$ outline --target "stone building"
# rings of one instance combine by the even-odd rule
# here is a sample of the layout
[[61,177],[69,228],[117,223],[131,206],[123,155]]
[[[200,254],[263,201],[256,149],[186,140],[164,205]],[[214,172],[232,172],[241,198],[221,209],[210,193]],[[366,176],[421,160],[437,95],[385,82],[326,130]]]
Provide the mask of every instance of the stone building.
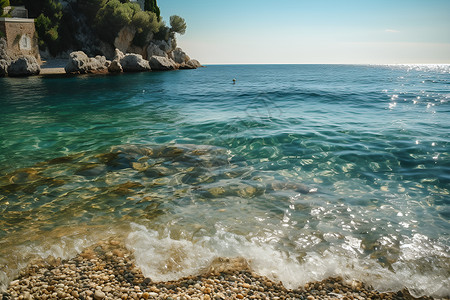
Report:
[[35,28],[34,19],[22,18],[16,18],[0,18],[0,38],[6,38],[6,52],[9,57],[13,59],[26,55],[30,55],[35,57],[39,63],[41,62],[38,45],[38,40]]

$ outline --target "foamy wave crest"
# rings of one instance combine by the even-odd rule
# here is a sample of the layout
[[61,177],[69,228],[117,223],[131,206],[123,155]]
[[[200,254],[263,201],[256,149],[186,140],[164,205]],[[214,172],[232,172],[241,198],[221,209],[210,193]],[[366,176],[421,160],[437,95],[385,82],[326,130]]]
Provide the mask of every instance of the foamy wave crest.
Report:
[[345,251],[340,248],[331,247],[322,253],[310,252],[300,259],[291,253],[277,249],[276,243],[264,243],[256,239],[251,239],[228,232],[217,226],[217,231],[213,236],[200,238],[192,241],[185,239],[178,240],[170,238],[170,232],[159,233],[148,229],[143,225],[132,224],[132,231],[127,238],[127,247],[134,252],[137,263],[145,275],[155,281],[165,281],[176,280],[186,276],[198,274],[205,270],[215,257],[245,257],[254,271],[275,281],[280,281],[288,288],[294,289],[308,282],[322,280],[332,276],[341,276],[349,280],[359,280],[371,285],[378,290],[384,292],[401,290],[406,287],[416,297],[427,295],[442,297],[450,295],[448,274],[428,271],[418,274],[421,270],[416,270],[416,265],[407,260],[398,262],[393,271],[383,267],[378,262],[368,256],[363,258],[359,257],[357,253],[351,250]]

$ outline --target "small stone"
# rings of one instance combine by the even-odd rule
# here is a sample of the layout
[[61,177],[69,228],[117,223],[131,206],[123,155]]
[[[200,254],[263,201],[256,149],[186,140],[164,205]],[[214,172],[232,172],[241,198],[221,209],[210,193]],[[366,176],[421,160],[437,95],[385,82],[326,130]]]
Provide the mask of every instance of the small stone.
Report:
[[94,299],[98,300],[101,299],[105,298],[105,294],[101,291],[97,289],[94,294]]
[[23,297],[24,300],[32,300],[33,298],[29,292],[24,292]]
[[214,294],[214,299],[217,300],[222,300],[226,298],[224,294],[220,292],[218,293],[215,295]]
[[244,297],[242,294],[238,294],[237,293],[236,298],[241,299],[245,298]]
[[144,292],[142,295],[142,296],[144,299],[148,299],[150,295],[149,294],[148,292]]

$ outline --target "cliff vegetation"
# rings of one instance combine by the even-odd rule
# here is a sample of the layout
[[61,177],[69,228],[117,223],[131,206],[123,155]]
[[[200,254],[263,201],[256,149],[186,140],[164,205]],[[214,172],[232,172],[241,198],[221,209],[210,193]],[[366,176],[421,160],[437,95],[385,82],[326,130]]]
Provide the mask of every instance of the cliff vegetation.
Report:
[[[81,50],[90,55],[100,55],[113,56],[115,47],[124,52],[132,52],[140,54],[144,57],[150,56],[161,50],[168,56],[176,47],[176,33],[184,34],[186,30],[186,24],[184,19],[178,16],[171,16],[169,26],[162,19],[156,0],[148,0],[142,1],[143,7],[137,1],[123,0],[10,0],[12,6],[24,5],[28,10],[30,18],[35,18],[40,50],[46,52],[52,56],[64,55],[74,50]],[[8,4],[9,0],[0,0],[0,6]]]

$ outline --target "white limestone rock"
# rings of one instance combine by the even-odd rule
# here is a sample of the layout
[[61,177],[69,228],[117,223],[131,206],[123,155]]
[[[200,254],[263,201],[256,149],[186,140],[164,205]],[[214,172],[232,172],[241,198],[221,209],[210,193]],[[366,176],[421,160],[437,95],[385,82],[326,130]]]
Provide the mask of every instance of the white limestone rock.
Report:
[[124,72],[136,72],[151,71],[151,68],[148,61],[144,59],[143,59],[142,55],[136,54],[127,54],[119,61],[122,66]]
[[127,52],[127,51],[131,44],[134,38],[136,33],[136,29],[134,27],[128,26],[124,26],[119,32],[117,37],[115,38],[114,45],[116,48],[123,52]]
[[162,71],[174,70],[178,68],[177,67],[174,61],[165,57],[159,56],[152,56],[149,61],[151,69],[153,70]]
[[70,53],[69,60],[65,68],[65,72],[69,74],[85,74],[90,73],[105,72],[108,68],[111,62],[107,60],[104,56],[97,56],[94,58],[89,58],[83,51],[77,51]]
[[176,48],[173,52],[173,57],[175,62],[179,64],[187,63],[190,59],[190,57],[180,48]]

